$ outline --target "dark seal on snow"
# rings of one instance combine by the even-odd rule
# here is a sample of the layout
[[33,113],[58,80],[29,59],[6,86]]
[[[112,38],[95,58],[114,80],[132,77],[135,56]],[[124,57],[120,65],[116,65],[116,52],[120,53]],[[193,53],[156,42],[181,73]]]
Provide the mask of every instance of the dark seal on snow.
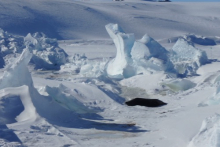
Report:
[[168,104],[163,102],[163,101],[156,99],[150,99],[140,98],[137,98],[133,99],[124,103],[126,103],[126,105],[131,106],[135,106],[137,105],[149,107],[158,107]]

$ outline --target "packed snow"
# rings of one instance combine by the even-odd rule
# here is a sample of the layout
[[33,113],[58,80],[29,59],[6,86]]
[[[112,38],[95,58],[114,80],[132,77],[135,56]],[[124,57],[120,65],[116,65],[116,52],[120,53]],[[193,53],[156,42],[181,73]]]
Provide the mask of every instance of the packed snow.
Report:
[[[102,0],[60,0],[48,1],[44,0],[34,1],[18,1],[8,0],[0,2],[0,52],[0,146],[33,147],[45,146],[50,147],[87,146],[92,147],[103,146],[110,147],[114,146],[127,147],[143,146],[152,147],[219,147],[220,101],[220,70],[219,55],[220,44],[219,23],[220,3],[160,3],[155,1],[127,0],[122,1]],[[158,99],[168,104],[161,107],[152,108],[140,106],[127,106],[125,102],[135,98]]]

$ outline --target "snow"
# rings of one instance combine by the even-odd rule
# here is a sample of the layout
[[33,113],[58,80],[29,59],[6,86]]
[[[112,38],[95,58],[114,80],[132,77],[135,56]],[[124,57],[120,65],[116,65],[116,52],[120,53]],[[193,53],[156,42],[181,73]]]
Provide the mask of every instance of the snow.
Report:
[[[127,0],[118,2],[109,0],[103,1],[96,0],[86,1],[59,0],[19,1],[8,0],[0,2],[0,26],[4,31],[0,28],[0,146],[31,146],[35,147],[44,146],[52,147],[69,146],[87,146],[92,147],[103,146],[110,147],[114,146],[129,147],[137,146],[156,147],[203,147],[219,147],[219,79],[220,74],[219,51],[220,45],[219,22],[219,3],[164,3],[135,0]],[[151,108],[138,106],[130,107],[124,104],[125,101],[138,98],[159,99],[167,103],[165,107]]]

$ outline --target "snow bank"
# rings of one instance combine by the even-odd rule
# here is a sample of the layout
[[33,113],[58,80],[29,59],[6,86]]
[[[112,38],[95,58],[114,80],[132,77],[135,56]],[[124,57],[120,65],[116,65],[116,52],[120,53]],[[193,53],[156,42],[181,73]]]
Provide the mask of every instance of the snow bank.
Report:
[[202,125],[198,134],[194,137],[193,138],[189,144],[188,147],[219,147],[220,145],[220,116],[219,114],[215,114],[217,115],[208,118],[203,121]]
[[175,70],[177,74],[183,76],[192,75],[196,75],[196,72],[199,67],[204,64],[208,62],[208,60],[207,56],[205,52],[198,49],[193,46],[193,44],[192,44],[183,38],[179,38],[175,45],[173,46],[172,51],[170,55],[170,61],[173,63],[174,67]]

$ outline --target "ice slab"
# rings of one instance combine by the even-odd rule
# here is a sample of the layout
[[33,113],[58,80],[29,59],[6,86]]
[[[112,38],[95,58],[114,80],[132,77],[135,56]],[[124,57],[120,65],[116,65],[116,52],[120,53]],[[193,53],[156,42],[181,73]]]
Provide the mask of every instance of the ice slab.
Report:
[[168,82],[164,82],[160,85],[163,85],[169,87],[171,90],[176,91],[184,91],[192,88],[196,86],[196,84],[189,80],[185,79],[174,79],[176,80],[172,80]]
[[32,55],[27,48],[25,49],[24,49],[21,55],[14,64],[8,65],[6,68],[6,70],[3,75],[2,79],[0,79],[0,89],[6,88],[9,87],[17,87],[25,85],[32,86],[33,84],[32,78],[30,74],[27,66],[32,56]]
[[173,46],[172,51],[170,55],[170,61],[173,63],[176,73],[182,76],[192,75],[196,75],[196,72],[198,68],[208,62],[208,60],[207,56],[205,52],[198,49],[194,47],[192,43],[188,42],[187,40],[183,38],[179,38],[175,45]]
[[168,51],[163,47],[156,41],[152,38],[146,34],[145,34],[141,40],[135,41],[133,48],[132,47],[131,55],[134,60],[144,59],[148,59],[152,57],[160,59],[166,61],[168,57],[167,58]]

